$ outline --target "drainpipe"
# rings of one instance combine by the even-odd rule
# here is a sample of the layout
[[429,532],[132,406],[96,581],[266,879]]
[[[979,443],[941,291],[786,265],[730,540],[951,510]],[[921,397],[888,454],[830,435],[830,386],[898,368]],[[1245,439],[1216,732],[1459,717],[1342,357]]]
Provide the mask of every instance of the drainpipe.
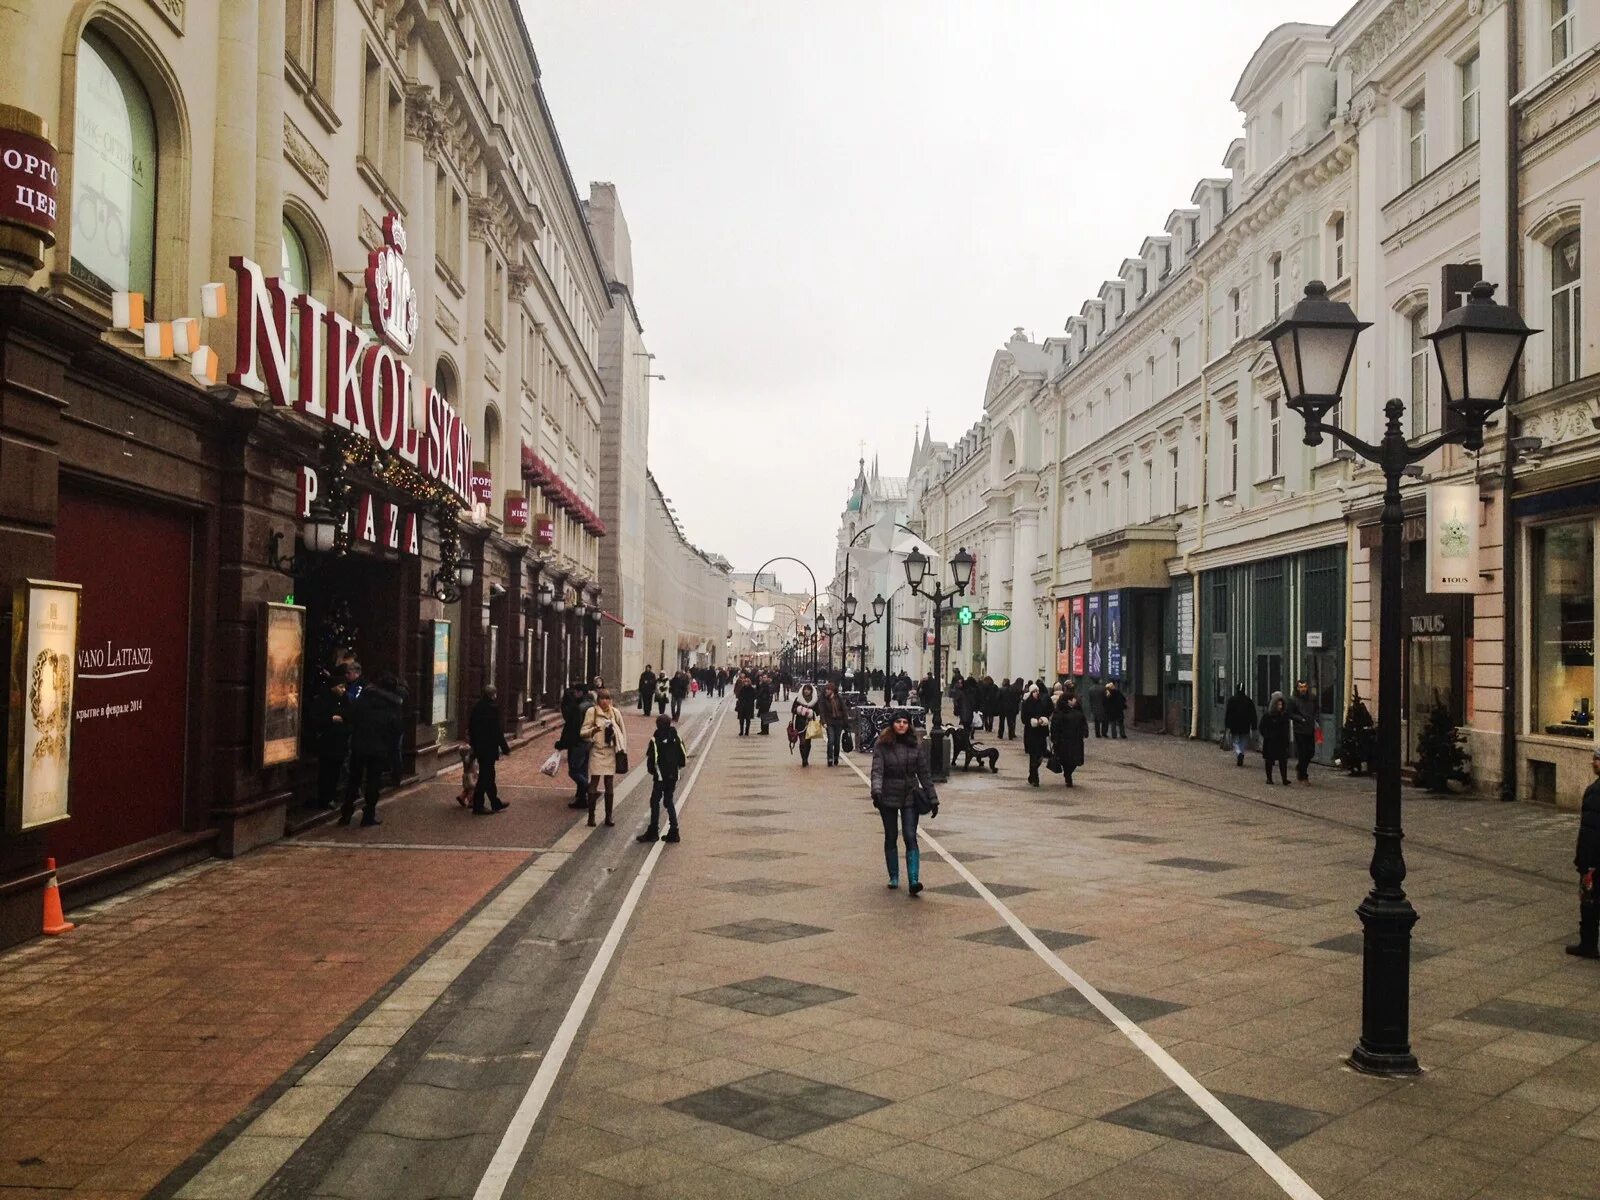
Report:
[[[1500,800],[1515,801],[1519,795],[1517,733],[1519,725],[1518,655],[1517,576],[1516,527],[1512,512],[1514,462],[1509,443],[1518,430],[1517,401],[1521,399],[1522,379],[1514,376],[1507,405],[1502,449],[1501,520],[1502,554],[1503,697],[1502,710],[1502,778]],[[1507,113],[1506,158],[1508,179],[1506,278],[1503,284],[1503,302],[1514,310],[1519,309],[1521,259],[1519,233],[1520,188],[1517,108]],[[1519,6],[1507,4],[1507,97],[1515,97],[1521,90],[1519,75]]]
[[[1056,431],[1055,476],[1052,503],[1052,562],[1050,596],[1046,621],[1048,633],[1044,642],[1046,662],[1050,662],[1050,647],[1055,644],[1055,635],[1060,575],[1061,540],[1063,533],[1061,526],[1063,482],[1063,463],[1066,452],[1065,437],[1066,418],[1065,407],[1065,388],[1056,387]],[[1055,671],[1046,673],[1046,679],[1052,674],[1060,676],[1058,663]]]
[[1201,274],[1203,294],[1202,350],[1200,376],[1202,395],[1201,423],[1200,486],[1201,495],[1195,546],[1182,557],[1183,572],[1190,577],[1193,597],[1194,628],[1192,634],[1191,675],[1191,718],[1188,736],[1193,739],[1199,738],[1200,691],[1198,686],[1203,624],[1202,609],[1202,589],[1190,568],[1190,560],[1193,554],[1203,550],[1206,518],[1209,505],[1209,439],[1210,419],[1209,354],[1211,338],[1211,292],[1209,275]]

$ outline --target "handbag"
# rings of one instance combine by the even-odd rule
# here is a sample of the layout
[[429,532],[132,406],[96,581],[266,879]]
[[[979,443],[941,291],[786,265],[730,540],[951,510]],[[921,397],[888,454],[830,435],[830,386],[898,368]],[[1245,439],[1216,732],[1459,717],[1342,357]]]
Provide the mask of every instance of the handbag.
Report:
[[822,722],[814,716],[806,725],[804,736],[808,740],[819,740],[825,737],[825,730]]
[[1045,763],[1046,767],[1050,772],[1059,774],[1063,772],[1063,767],[1060,761],[1056,755],[1052,754],[1048,758]]
[[914,804],[915,810],[919,816],[937,817],[939,805],[936,800],[930,800],[925,792],[920,787],[916,789]]
[[840,741],[841,748],[844,753],[853,753],[855,748],[855,743],[853,733],[847,726],[842,733]]
[[629,761],[628,752],[624,749],[618,749],[615,753],[615,773],[618,775],[624,775],[628,773],[629,769]]

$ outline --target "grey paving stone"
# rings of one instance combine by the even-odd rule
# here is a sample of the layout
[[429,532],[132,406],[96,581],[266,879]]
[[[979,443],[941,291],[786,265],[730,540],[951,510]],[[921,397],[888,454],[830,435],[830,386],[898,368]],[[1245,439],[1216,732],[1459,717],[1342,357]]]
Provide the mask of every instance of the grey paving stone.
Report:
[[[978,892],[963,879],[952,883],[925,889],[929,894],[942,894],[966,897],[975,899],[980,898]],[[1038,889],[1010,884],[985,882],[985,886],[995,897],[1004,898],[1025,894]]]
[[1218,898],[1288,910],[1300,910],[1319,906],[1326,901],[1315,897],[1302,896],[1266,890],[1251,889],[1222,895]]
[[802,852],[791,851],[768,848],[754,848],[746,850],[719,853],[711,856],[725,859],[747,861],[774,861],[789,858],[802,856]]
[[[1313,944],[1313,948],[1328,950],[1346,954],[1359,955],[1364,952],[1364,934],[1360,931],[1354,931]],[[1414,962],[1420,962],[1439,955],[1443,951],[1424,942],[1412,941],[1410,958]]]
[[[1014,1003],[1012,1007],[1087,1020],[1104,1021],[1103,1014],[1075,989],[1068,988]],[[1117,992],[1102,989],[1102,994],[1130,1019],[1136,1022],[1145,1022],[1171,1013],[1185,1010],[1189,1006],[1156,998]]]
[[781,1072],[767,1072],[670,1101],[664,1107],[690,1116],[777,1141],[785,1141],[889,1105],[889,1099]]
[[1151,864],[1206,873],[1219,873],[1237,869],[1239,865],[1220,861],[1186,857],[1181,856],[1155,861]]
[[777,977],[765,976],[688,994],[686,998],[761,1015],[780,1015],[852,997],[854,993]]
[[1485,1003],[1458,1015],[1459,1020],[1498,1027],[1580,1039],[1592,1042],[1600,1040],[1600,1013],[1500,999]]
[[749,826],[728,831],[737,836],[768,836],[792,833],[796,831],[786,827],[770,826]]
[[[1234,1142],[1185,1094],[1177,1088],[1171,1088],[1120,1108],[1099,1118],[1106,1122],[1221,1150],[1239,1152]],[[1218,1092],[1213,1094],[1269,1146],[1282,1151],[1333,1118],[1328,1114],[1284,1104]]]
[[[961,939],[982,944],[1025,950],[1031,949],[1009,925],[961,936]],[[1061,931],[1035,928],[1031,931],[1051,950],[1058,950],[1094,941],[1091,936]]]
[[765,944],[797,939],[832,932],[828,928],[764,918],[753,918],[747,920],[701,930],[699,932],[717,936]]
[[760,807],[736,810],[728,810],[718,815],[742,817],[763,817],[782,814],[790,810],[779,810]]
[[1117,823],[1123,819],[1094,813],[1074,813],[1061,816],[1059,820],[1072,821],[1089,824],[1102,824]]
[[750,878],[724,883],[706,885],[709,890],[716,890],[748,895],[764,896],[781,894],[798,890],[810,889],[816,885],[769,878]]
[[1157,844],[1163,844],[1170,840],[1150,835],[1135,833],[1116,833],[1099,835],[1102,839],[1129,843],[1150,845]]

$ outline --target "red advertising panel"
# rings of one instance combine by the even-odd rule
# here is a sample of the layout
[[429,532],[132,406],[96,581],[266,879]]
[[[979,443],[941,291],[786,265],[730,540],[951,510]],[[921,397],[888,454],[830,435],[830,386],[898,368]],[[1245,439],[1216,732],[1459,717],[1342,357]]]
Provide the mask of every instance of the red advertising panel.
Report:
[[1082,676],[1085,672],[1084,629],[1085,623],[1085,597],[1072,598],[1069,637],[1071,660],[1071,674]]
[[1055,642],[1057,651],[1056,662],[1056,669],[1058,676],[1065,676],[1072,673],[1072,659],[1070,634],[1072,601],[1063,599],[1058,601],[1056,607],[1056,619]]
[[188,517],[64,488],[61,493],[57,526],[57,577],[82,584],[73,738],[71,820],[50,831],[49,850],[60,863],[73,862],[182,828],[188,694],[192,525]]
[[38,235],[46,245],[53,245],[57,221],[57,195],[60,178],[54,146],[47,140],[22,131],[0,127],[0,223],[22,227]]

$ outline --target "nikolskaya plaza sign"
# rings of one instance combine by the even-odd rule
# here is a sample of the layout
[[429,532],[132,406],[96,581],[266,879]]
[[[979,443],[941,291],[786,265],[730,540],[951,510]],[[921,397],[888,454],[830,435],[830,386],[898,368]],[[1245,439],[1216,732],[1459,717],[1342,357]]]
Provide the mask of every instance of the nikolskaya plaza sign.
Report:
[[[252,260],[236,255],[229,260],[237,281],[237,360],[228,377],[229,385],[267,396],[273,404],[368,441],[447,488],[466,506],[471,507],[472,438],[459,414],[430,384],[415,377],[406,359],[415,346],[419,320],[417,294],[405,263],[406,237],[400,218],[391,212],[383,223],[384,244],[370,253],[365,278],[370,331],[265,271]],[[410,514],[411,537],[393,527],[399,515],[365,497],[358,504],[354,534],[364,540],[396,542],[415,553],[414,514]],[[316,493],[315,473],[304,467],[298,490],[301,506],[308,506]]]

